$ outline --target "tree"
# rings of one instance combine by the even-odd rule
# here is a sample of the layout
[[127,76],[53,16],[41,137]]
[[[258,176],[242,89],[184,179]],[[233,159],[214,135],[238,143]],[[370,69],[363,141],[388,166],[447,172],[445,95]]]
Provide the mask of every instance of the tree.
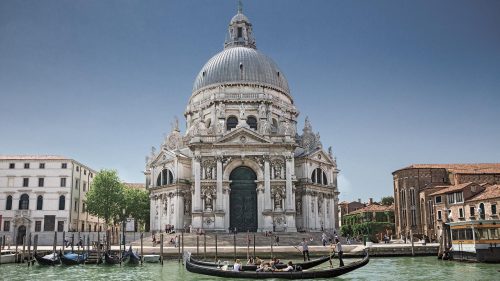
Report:
[[150,201],[148,191],[126,187],[124,189],[124,207],[126,211],[126,217],[132,217],[138,223],[144,224],[149,220],[150,212]]
[[382,205],[386,205],[388,206],[393,204],[394,202],[394,197],[390,196],[386,196],[381,199],[381,203]]
[[98,172],[95,176],[90,189],[86,196],[87,211],[91,214],[104,219],[107,227],[112,221],[118,222],[119,218],[123,217],[122,210],[124,202],[124,189],[122,184],[120,181],[116,171],[112,170],[105,170],[105,169]]

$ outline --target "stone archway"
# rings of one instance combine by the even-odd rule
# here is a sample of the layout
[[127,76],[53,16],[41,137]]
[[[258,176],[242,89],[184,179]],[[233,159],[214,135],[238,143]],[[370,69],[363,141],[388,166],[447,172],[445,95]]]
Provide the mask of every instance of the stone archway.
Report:
[[231,173],[229,179],[231,180],[230,189],[231,187],[230,196],[230,226],[231,230],[235,229],[239,232],[244,231],[256,232],[258,227],[257,208],[257,198],[256,185],[255,181],[257,177],[255,173],[251,168],[245,166],[241,166],[234,169]]

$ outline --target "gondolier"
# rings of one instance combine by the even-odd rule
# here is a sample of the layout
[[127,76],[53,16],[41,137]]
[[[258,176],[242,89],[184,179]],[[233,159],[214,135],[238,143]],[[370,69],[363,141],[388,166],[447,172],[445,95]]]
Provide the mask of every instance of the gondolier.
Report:
[[335,244],[333,245],[334,249],[338,254],[339,261],[339,265],[340,267],[344,266],[343,259],[343,252],[342,245],[339,239],[337,238],[335,238]]
[[306,254],[307,256],[307,261],[311,260],[310,259],[309,255],[308,244],[306,240],[306,238],[303,238],[301,243],[298,245],[302,247],[302,250],[304,261],[306,261]]

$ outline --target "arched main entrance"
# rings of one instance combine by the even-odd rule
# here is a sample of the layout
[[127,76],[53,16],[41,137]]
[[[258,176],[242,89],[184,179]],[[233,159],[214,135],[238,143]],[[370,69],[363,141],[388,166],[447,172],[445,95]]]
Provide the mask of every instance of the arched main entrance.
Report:
[[256,176],[255,172],[251,169],[242,165],[232,171],[229,178],[232,181],[230,186],[231,190],[230,195],[230,227],[233,231],[235,227],[239,231],[247,231],[256,232],[258,227],[257,214],[257,207]]
[[22,225],[18,227],[17,235],[16,240],[16,244],[18,245],[22,245],[23,243],[23,239],[26,235],[26,226]]

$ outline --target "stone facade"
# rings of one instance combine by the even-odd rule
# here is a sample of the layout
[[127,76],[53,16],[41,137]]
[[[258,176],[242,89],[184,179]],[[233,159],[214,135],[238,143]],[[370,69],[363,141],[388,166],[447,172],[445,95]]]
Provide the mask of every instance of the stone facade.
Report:
[[27,236],[30,232],[37,233],[48,231],[96,231],[102,226],[96,217],[89,215],[85,210],[84,197],[90,186],[96,171],[70,158],[58,156],[22,156],[0,156],[0,234],[8,237],[13,244],[24,232]]
[[426,235],[432,239],[437,237],[437,228],[435,228],[435,203],[430,195],[433,193],[453,185],[458,185],[470,182],[474,182],[478,184],[487,183],[491,184],[500,183],[500,164],[496,163],[490,164],[415,164],[393,172],[394,193],[395,203],[396,235],[399,237],[405,237],[409,236],[410,232],[418,236]]
[[162,230],[167,223],[178,229],[189,226],[210,231],[226,231],[237,226],[238,214],[256,225],[237,230],[263,231],[268,230],[294,232],[298,230],[310,230],[333,229],[337,227],[337,210],[338,196],[337,179],[338,169],[331,148],[325,151],[322,146],[319,133],[314,132],[310,122],[307,118],[301,135],[297,131],[297,120],[299,113],[294,104],[284,75],[271,60],[257,51],[250,22],[240,11],[230,22],[224,50],[213,58],[203,67],[195,81],[192,94],[185,112],[186,132],[181,134],[177,119],[173,122],[172,129],[157,152],[154,147],[147,159],[145,174],[147,187],[151,195],[151,230]]

